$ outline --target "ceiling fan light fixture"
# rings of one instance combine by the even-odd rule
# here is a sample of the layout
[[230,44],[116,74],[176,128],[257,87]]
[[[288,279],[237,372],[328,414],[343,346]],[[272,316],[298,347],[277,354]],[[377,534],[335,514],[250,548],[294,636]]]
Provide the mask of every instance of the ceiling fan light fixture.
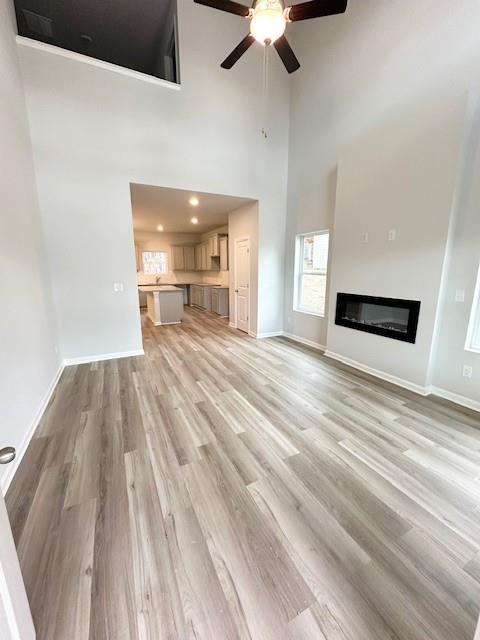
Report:
[[272,44],[284,34],[287,20],[283,6],[279,0],[260,0],[255,6],[250,25],[250,31],[252,36],[260,43],[266,45]]

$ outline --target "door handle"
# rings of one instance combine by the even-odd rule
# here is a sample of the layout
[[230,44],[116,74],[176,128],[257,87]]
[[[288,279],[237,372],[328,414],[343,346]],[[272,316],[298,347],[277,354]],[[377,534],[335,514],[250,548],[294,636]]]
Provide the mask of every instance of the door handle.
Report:
[[8,446],[1,449],[0,450],[0,464],[7,464],[14,460],[16,456],[16,451],[14,447]]

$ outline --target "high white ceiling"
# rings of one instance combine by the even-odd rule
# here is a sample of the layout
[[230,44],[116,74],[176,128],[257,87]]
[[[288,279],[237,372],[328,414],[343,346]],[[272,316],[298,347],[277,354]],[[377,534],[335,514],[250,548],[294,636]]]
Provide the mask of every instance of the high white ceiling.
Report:
[[[157,226],[162,224],[165,232],[203,233],[228,223],[228,213],[252,201],[250,199],[159,187],[131,183],[131,194],[134,231],[157,231]],[[189,204],[189,199],[195,195],[199,201],[198,206],[194,207]],[[198,217],[198,224],[194,225],[190,221],[193,216]]]

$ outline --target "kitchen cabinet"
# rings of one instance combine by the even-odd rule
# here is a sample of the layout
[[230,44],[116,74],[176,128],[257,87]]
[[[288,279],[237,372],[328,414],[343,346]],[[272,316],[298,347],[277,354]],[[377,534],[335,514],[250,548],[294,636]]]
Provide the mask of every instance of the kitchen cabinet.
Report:
[[171,271],[186,271],[195,270],[196,266],[195,261],[195,247],[191,246],[171,246],[171,258],[172,262],[171,267]]
[[219,236],[218,234],[214,234],[208,238],[208,253],[209,257],[217,257],[220,255],[219,252]]
[[229,317],[229,289],[224,287],[220,288],[213,288],[211,292],[211,311],[223,317]]
[[220,271],[224,271],[228,270],[228,236],[222,236],[219,241],[220,263]]
[[195,246],[195,269],[197,270],[201,270],[201,246],[200,244]]
[[138,271],[143,271],[142,255],[142,251],[139,245],[135,243],[136,269]]
[[208,247],[207,243],[202,243],[201,248],[201,270],[207,270],[208,268],[207,251],[208,253],[207,247]]
[[194,271],[196,267],[195,262],[195,248],[192,246],[184,246],[184,263],[186,271]]
[[171,246],[171,258],[172,262],[171,269],[173,271],[177,271],[177,270],[181,271],[185,270],[184,253],[184,248],[181,246]]
[[191,285],[190,290],[191,304],[209,311],[211,310],[211,295],[213,287],[212,285]]

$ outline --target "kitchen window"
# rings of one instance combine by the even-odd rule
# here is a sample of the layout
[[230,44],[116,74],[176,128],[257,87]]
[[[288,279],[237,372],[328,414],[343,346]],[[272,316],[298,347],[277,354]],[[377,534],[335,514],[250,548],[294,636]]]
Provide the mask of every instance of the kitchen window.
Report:
[[325,313],[325,306],[327,279],[327,271],[329,240],[329,234],[327,230],[313,233],[301,234],[296,237],[296,267],[294,299],[294,310],[324,317]]
[[466,350],[472,351],[480,353],[480,264],[479,266],[477,281],[472,306],[465,347]]
[[167,252],[161,251],[143,251],[142,254],[143,272],[149,274],[167,274]]

